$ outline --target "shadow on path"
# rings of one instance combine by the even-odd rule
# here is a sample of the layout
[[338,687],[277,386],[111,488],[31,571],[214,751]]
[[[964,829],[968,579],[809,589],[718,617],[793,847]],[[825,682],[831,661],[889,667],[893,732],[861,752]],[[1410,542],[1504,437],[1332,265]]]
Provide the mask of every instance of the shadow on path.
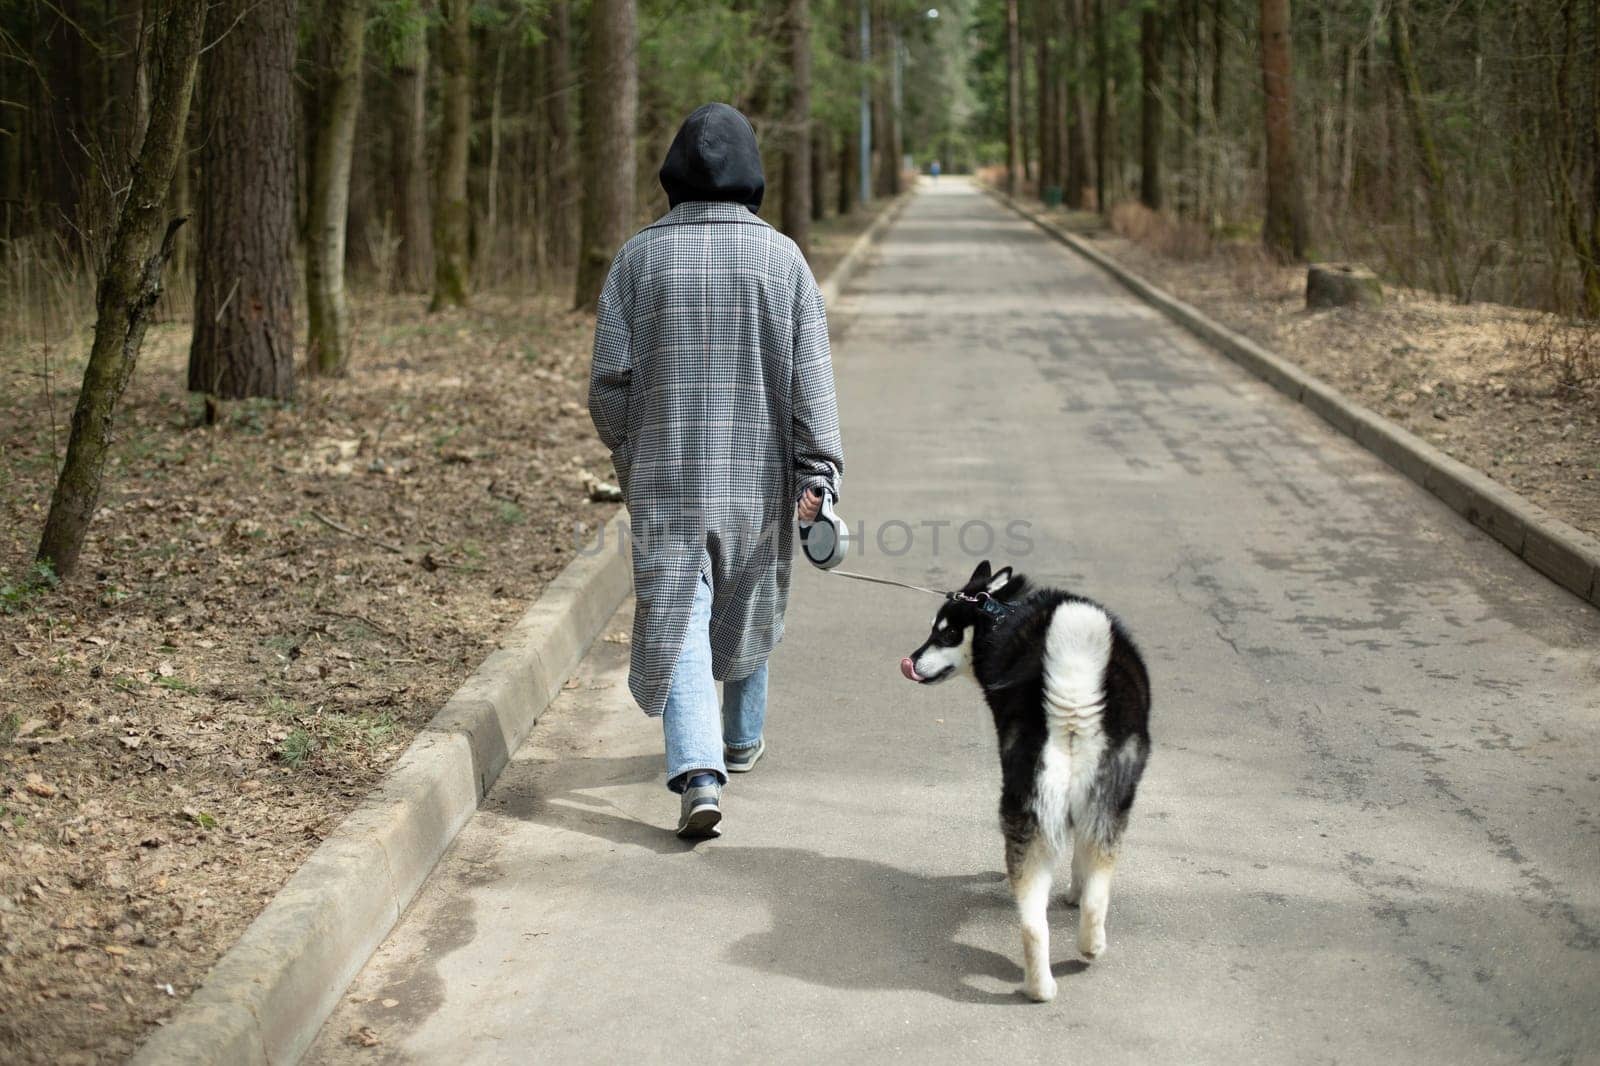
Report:
[[[861,858],[828,855],[802,848],[733,845],[723,840],[703,842],[698,856],[710,869],[683,875],[705,877],[709,889],[762,899],[773,916],[769,930],[740,939],[727,948],[726,959],[746,968],[840,989],[902,989],[926,991],[957,1002],[982,1003],[1022,1002],[1014,987],[984,988],[972,983],[975,977],[1004,987],[1021,981],[1021,967],[1012,957],[956,939],[969,919],[986,915],[1012,932],[1015,928],[1014,905],[1000,872],[928,875]],[[648,782],[659,775],[659,755],[530,762],[501,792],[498,814],[668,856],[695,850],[665,827],[640,821],[625,809],[586,791],[600,786]],[[1075,912],[1056,910],[1057,950],[1070,950],[1076,927]],[[1088,965],[1074,958],[1054,964],[1058,978],[1082,973]]]
[[[745,937],[729,947],[727,957],[740,966],[843,989],[906,989],[926,991],[957,1002],[994,1003],[1023,1000],[1014,986],[1023,978],[1020,966],[1012,957],[955,939],[972,916],[998,911],[997,920],[1010,930],[1015,928],[1014,906],[1001,874],[994,872],[929,876],[866,859],[825,855],[798,848],[726,846],[709,850],[705,858],[714,866],[755,882],[756,891],[770,903],[773,924],[767,931]],[[1088,968],[1080,959],[1055,963],[1056,976],[1071,976]],[[987,989],[975,985],[971,978],[989,978],[1011,988]]]

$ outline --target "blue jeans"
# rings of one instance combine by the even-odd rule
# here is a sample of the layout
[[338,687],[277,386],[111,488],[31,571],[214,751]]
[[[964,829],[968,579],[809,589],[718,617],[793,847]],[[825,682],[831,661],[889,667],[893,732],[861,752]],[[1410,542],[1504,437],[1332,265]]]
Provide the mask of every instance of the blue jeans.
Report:
[[703,573],[696,588],[686,638],[675,666],[663,715],[668,788],[681,793],[688,777],[695,772],[714,772],[721,783],[727,781],[723,747],[739,750],[755,747],[761,740],[767,701],[767,667],[764,663],[746,679],[725,681],[720,707],[713,673],[709,631],[714,594],[708,578]]

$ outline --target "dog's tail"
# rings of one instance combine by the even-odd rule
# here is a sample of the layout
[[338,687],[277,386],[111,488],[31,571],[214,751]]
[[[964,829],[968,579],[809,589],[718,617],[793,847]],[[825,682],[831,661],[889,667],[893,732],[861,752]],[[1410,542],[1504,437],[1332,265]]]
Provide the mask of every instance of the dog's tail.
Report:
[[1099,713],[1104,704],[1104,678],[1112,647],[1111,620],[1104,610],[1093,604],[1081,601],[1067,601],[1056,606],[1046,634],[1043,670],[1045,694],[1051,714],[1077,718]]

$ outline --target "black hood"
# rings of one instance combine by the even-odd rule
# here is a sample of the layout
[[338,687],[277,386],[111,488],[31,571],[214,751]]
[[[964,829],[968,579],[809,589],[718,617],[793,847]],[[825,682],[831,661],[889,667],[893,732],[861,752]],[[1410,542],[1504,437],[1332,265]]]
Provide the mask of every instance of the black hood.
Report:
[[673,140],[659,174],[660,181],[672,207],[691,201],[725,201],[743,204],[752,212],[758,211],[762,202],[765,184],[760,155],[752,125],[740,111],[726,104],[712,103],[699,108],[686,119]]

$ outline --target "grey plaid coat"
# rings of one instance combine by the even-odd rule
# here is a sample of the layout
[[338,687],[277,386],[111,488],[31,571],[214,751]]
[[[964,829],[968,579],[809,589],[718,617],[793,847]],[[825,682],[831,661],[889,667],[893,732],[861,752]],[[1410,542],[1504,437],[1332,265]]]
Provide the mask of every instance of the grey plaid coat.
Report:
[[625,244],[614,261],[599,301],[589,400],[591,416],[608,448],[631,514],[636,611],[632,637],[630,692],[647,715],[661,715],[685,635],[695,584],[708,566],[714,595],[710,632],[714,675],[721,680],[745,678],[764,662],[782,635],[793,550],[793,510],[799,495],[815,484],[838,496],[843,463],[824,303],[809,268],[795,244],[737,202],[683,202]]

